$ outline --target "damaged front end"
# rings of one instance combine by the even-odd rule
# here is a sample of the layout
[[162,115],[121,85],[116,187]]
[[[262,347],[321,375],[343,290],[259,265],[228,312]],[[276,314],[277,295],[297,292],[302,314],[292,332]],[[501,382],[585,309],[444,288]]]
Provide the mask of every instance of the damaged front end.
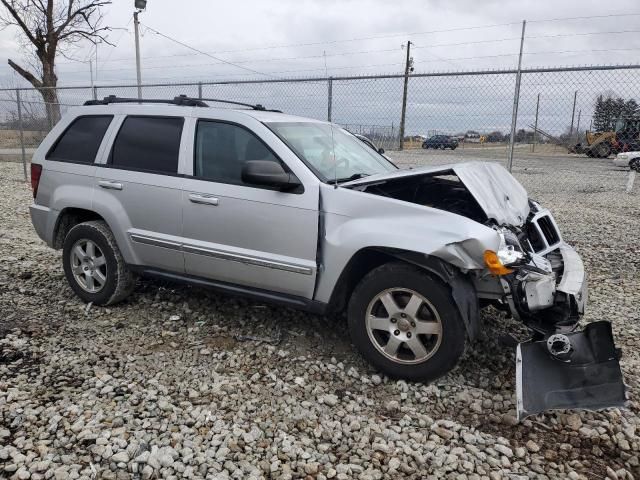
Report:
[[499,237],[501,245],[495,250],[485,250],[483,259],[477,259],[478,248],[472,237],[465,241],[448,243],[430,254],[467,272],[473,281],[481,306],[493,305],[520,321],[534,333],[530,340],[519,344],[512,342],[517,348],[517,409],[519,418],[555,408],[594,409],[624,405],[625,389],[609,322],[598,322],[589,325],[582,331],[576,331],[577,324],[584,312],[587,300],[587,279],[583,263],[577,252],[563,240],[552,214],[528,198],[527,192],[514,177],[501,166],[490,162],[469,162],[454,165],[407,170],[350,182],[347,186],[366,192],[457,214],[494,229]]
[[581,258],[573,248],[564,242],[551,213],[534,202],[530,202],[530,215],[522,226],[495,227],[501,237],[501,246],[495,257],[496,265],[491,265],[491,259],[486,259],[489,270],[498,275],[502,294],[496,303],[534,332],[530,340],[517,345],[516,362],[517,415],[519,419],[551,409],[596,409],[625,406],[625,389],[619,363],[619,353],[614,344],[610,323],[603,321],[591,323],[582,331],[576,331],[577,323],[584,312],[587,300],[587,277]]

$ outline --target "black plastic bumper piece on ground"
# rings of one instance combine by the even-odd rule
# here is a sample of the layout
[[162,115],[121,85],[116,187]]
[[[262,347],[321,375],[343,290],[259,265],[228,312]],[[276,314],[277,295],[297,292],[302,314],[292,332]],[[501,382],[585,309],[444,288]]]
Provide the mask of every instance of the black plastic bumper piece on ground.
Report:
[[597,410],[609,407],[624,407],[626,399],[625,388],[619,363],[619,352],[614,345],[611,324],[605,321],[599,321],[587,325],[583,331],[566,334],[571,344],[571,352],[565,357],[555,357],[549,353],[546,340],[518,344],[516,362],[517,412],[519,420],[544,411],[554,409],[580,409]]

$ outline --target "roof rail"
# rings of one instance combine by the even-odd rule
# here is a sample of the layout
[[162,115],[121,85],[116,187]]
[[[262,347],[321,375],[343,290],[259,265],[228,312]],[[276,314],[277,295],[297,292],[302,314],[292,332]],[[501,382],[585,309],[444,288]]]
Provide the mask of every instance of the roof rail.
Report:
[[185,95],[179,95],[171,99],[155,99],[133,98],[118,97],[114,95],[110,95],[100,100],[89,100],[84,103],[85,106],[100,105],[106,105],[118,103],[144,103],[167,104],[186,106],[207,107],[209,106],[205,101],[243,106],[250,108],[254,110],[283,113],[279,110],[269,110],[260,104],[256,105],[223,99],[205,98],[206,99],[188,97]]
[[279,110],[266,109],[263,105],[259,104],[254,104],[256,105],[245,103],[221,99],[209,98],[203,98],[199,100],[220,103],[224,103],[243,106],[248,107],[254,110],[264,111],[283,113]]
[[184,106],[192,106],[207,107],[208,105],[200,100],[191,98],[184,95],[177,96],[172,99],[155,99],[133,98],[118,97],[114,95],[110,95],[100,100],[89,100],[84,103],[85,106],[96,105],[106,105],[118,103],[141,103],[170,104]]

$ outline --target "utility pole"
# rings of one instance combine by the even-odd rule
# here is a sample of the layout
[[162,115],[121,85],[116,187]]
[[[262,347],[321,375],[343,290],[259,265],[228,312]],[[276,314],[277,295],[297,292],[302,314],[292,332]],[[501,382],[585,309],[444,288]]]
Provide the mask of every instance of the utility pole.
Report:
[[93,67],[93,63],[92,59],[89,59],[90,77],[91,77],[90,80],[91,87],[93,90],[94,82]]
[[138,18],[139,10],[136,10],[133,15],[135,36],[135,45],[137,78],[137,82],[138,98],[140,99],[142,98],[141,77],[141,64],[140,57],[139,34],[139,22]]
[[574,93],[573,105],[572,112],[571,124],[570,129],[569,136],[570,140],[573,134],[573,130],[575,114],[577,95],[577,89]]
[[411,41],[407,41],[406,52],[406,59],[404,81],[403,95],[401,117],[399,131],[400,138],[399,149],[403,150],[404,143],[405,125],[406,110],[407,96],[408,80],[411,67],[411,63],[410,52]]
[[537,134],[538,122],[539,107],[540,99],[540,92],[537,96],[536,110],[535,117],[534,129],[532,147],[532,153],[535,152],[536,138]]
[[514,101],[512,113],[512,119],[510,137],[508,168],[510,173],[512,170],[513,158],[517,118],[521,78],[521,68],[526,24],[526,20],[523,20],[518,65],[516,76],[516,82],[514,96]]

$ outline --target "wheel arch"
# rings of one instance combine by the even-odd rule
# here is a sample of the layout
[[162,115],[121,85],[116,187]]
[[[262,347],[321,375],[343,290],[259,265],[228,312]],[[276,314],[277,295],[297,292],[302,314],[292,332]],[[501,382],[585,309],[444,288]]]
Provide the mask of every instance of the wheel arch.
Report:
[[344,311],[351,295],[356,286],[365,275],[374,269],[386,263],[399,261],[416,266],[431,275],[436,277],[451,289],[452,297],[463,319],[468,336],[471,340],[475,339],[479,331],[480,322],[479,315],[479,303],[477,293],[473,282],[469,276],[456,267],[436,257],[417,252],[384,247],[365,247],[354,254],[342,271],[333,289],[328,306],[328,311],[335,312],[340,312]]
[[63,246],[64,240],[68,232],[77,224],[94,220],[100,220],[104,221],[104,218],[96,212],[89,209],[73,207],[65,207],[58,215],[55,225],[53,235],[53,247],[60,250]]

